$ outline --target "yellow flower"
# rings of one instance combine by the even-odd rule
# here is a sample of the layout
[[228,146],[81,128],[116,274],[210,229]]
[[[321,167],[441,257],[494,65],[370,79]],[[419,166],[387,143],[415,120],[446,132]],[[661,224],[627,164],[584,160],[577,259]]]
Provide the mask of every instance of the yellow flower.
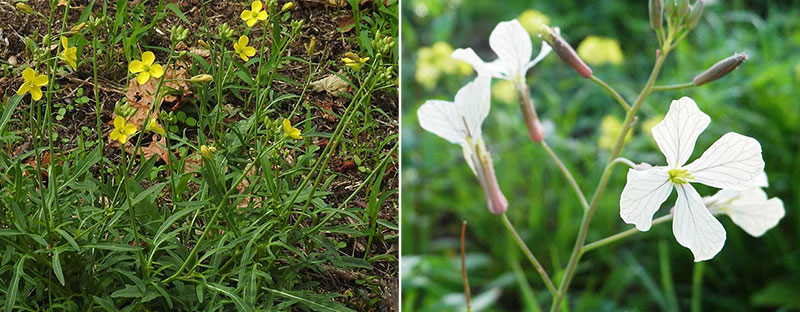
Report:
[[139,60],[134,60],[130,62],[129,67],[129,71],[134,74],[138,73],[137,80],[140,85],[145,84],[149,80],[151,76],[155,78],[161,77],[164,73],[162,66],[157,63],[154,63],[155,57],[152,52],[147,51],[143,53],[141,61]]
[[356,71],[360,70],[361,66],[370,59],[368,58],[370,57],[361,58],[356,54],[351,52],[347,52],[342,60],[346,66],[350,67],[351,68]]
[[[600,136],[597,143],[599,148],[608,150],[612,149],[615,145],[618,137],[623,129],[623,123],[613,115],[609,115],[604,117],[601,123],[600,128]],[[632,137],[632,132],[629,131],[625,138],[625,142],[628,142]]]
[[[238,42],[233,45],[235,51],[246,63],[250,57],[254,56],[256,52],[255,48],[247,45],[249,42],[249,38],[245,35],[241,35]],[[258,2],[260,1],[255,1]]]
[[588,36],[578,46],[577,50],[578,56],[587,63],[594,65],[601,65],[607,63],[618,65],[622,63],[623,59],[623,54],[617,40],[608,37]]
[[241,13],[240,18],[245,21],[248,27],[251,27],[257,23],[257,21],[262,21],[267,19],[268,15],[267,10],[263,10],[263,5],[261,1],[253,1],[251,4],[251,10],[245,10]]
[[288,3],[284,4],[281,10],[281,12],[285,12],[291,9],[294,5],[294,3],[292,2],[286,2]]
[[506,103],[514,103],[517,98],[518,93],[515,86],[513,82],[504,79],[495,83],[492,87],[492,94],[494,98]]
[[159,124],[155,118],[151,118],[150,121],[145,128],[145,132],[146,131],[154,132],[161,135],[165,135],[165,131],[163,127]]
[[48,85],[48,79],[46,75],[37,75],[37,73],[34,69],[30,68],[26,68],[22,73],[24,81],[23,85],[17,90],[17,95],[23,95],[29,92],[31,93],[31,97],[33,100],[37,100],[41,99],[42,95],[41,87]]
[[536,10],[528,9],[523,12],[517,19],[528,33],[533,36],[539,34],[540,32],[541,25],[546,25],[550,23],[550,20],[548,16],[541,12]]
[[301,132],[298,128],[293,127],[288,119],[284,119],[283,122],[283,129],[285,133],[285,136],[294,139],[302,139]]
[[75,71],[77,68],[77,62],[76,64],[77,56],[77,47],[68,47],[68,39],[62,35],[61,42],[63,49],[59,57],[72,67]]
[[135,125],[131,123],[126,123],[125,119],[121,116],[117,116],[114,120],[114,129],[109,136],[112,140],[116,140],[123,144],[125,144],[130,136],[136,133],[137,129]]
[[216,148],[212,146],[210,147],[205,145],[201,145],[200,150],[201,153],[206,159],[213,160],[213,153],[216,152],[217,149]]

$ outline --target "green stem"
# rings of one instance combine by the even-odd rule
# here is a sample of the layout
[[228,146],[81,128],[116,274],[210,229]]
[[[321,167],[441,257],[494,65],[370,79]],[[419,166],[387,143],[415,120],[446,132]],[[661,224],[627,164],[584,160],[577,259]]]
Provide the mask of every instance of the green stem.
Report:
[[594,75],[593,74],[590,78],[590,79],[602,87],[613,96],[626,112],[630,112],[631,108],[629,105],[619,93],[609,85]]
[[[582,249],[582,254],[587,252],[595,249],[615,242],[622,239],[641,232],[636,227],[629,229],[605,238],[586,244]],[[658,218],[653,220],[652,226],[656,225],[672,220],[673,216],[674,215],[670,214]]]
[[462,226],[460,240],[461,262],[462,278],[466,300],[466,307],[468,312],[472,311],[471,305],[471,301],[470,290],[467,271],[466,269],[465,246],[465,237],[467,221],[463,221]]
[[695,86],[693,82],[686,82],[688,83],[676,84],[672,85],[654,86],[652,87],[652,91],[665,91],[676,90],[693,87]]
[[573,176],[570,171],[544,140],[541,141],[543,147],[548,154],[553,160],[562,172],[568,181],[581,202],[584,209],[585,210],[589,208],[588,202],[587,201],[577,182]]
[[[626,115],[623,130],[618,137],[614,148],[609,158],[609,163],[606,167],[590,202],[589,208],[585,212],[582,219],[580,229],[577,237],[567,266],[556,296],[551,307],[551,312],[557,312],[560,308],[561,302],[565,296],[581,255],[591,221],[598,204],[607,186],[614,164],[613,160],[618,157],[625,143],[625,138],[630,130],[639,109],[651,91],[669,50],[667,49],[658,54],[652,71],[648,80],[640,93],[637,97],[631,109]],[[672,34],[669,35],[664,46],[669,47],[672,38]]]
[[503,222],[507,229],[512,235],[518,245],[522,250],[525,254],[529,261],[534,265],[551,294],[556,295],[556,289],[552,281],[541,264],[525,244],[517,232],[505,213],[502,216]]
[[695,262],[694,265],[692,284],[691,312],[701,312],[702,308],[701,304],[702,288],[703,275],[705,262]]

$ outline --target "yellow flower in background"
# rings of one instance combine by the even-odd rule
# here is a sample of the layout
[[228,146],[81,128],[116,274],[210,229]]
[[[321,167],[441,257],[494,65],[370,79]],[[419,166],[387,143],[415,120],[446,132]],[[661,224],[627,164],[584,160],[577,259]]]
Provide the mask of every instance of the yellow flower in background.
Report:
[[118,140],[121,144],[125,144],[130,136],[136,133],[137,129],[135,125],[131,123],[126,123],[125,119],[121,116],[117,116],[114,120],[114,130],[108,136],[113,140]]
[[521,24],[526,31],[532,36],[539,34],[540,32],[541,25],[547,25],[551,22],[548,16],[541,12],[536,10],[529,9],[524,11],[523,11],[517,19]]
[[660,121],[664,119],[664,115],[656,115],[643,121],[641,125],[643,131],[647,133],[652,136],[652,128],[657,125]]
[[463,76],[468,75],[472,72],[472,68],[468,63],[451,58],[454,49],[446,42],[437,42],[429,47],[421,47],[418,51],[415,72],[415,80],[426,89],[430,89],[434,88],[439,79],[443,75],[458,74]]
[[508,103],[514,103],[517,98],[518,93],[512,81],[503,79],[493,84],[492,89],[492,96],[496,99]]
[[[239,54],[240,58],[246,62],[250,59],[248,58],[255,55],[256,51],[254,47],[248,46],[249,39],[246,35],[242,35],[239,39],[233,46],[236,53]],[[255,1],[258,2],[260,1]]]
[[24,82],[16,92],[17,95],[23,95],[30,92],[32,100],[37,100],[41,99],[42,95],[41,87],[48,85],[48,77],[45,75],[37,75],[37,73],[34,69],[30,68],[26,68],[22,73],[22,75]]
[[624,57],[618,41],[612,38],[596,36],[588,36],[580,43],[577,49],[578,56],[587,63],[594,65],[602,65],[608,63],[615,65],[620,65],[623,61]]
[[267,20],[268,14],[265,9],[263,10],[263,5],[261,1],[253,1],[251,4],[251,10],[245,10],[241,13],[240,18],[245,21],[248,27],[252,27],[254,25],[259,21]]
[[282,125],[283,125],[283,129],[285,133],[285,136],[294,139],[304,139],[301,135],[301,131],[297,128],[293,127],[290,122],[289,119],[284,119]]
[[356,71],[360,70],[360,69],[364,63],[368,61],[371,58],[367,57],[363,58],[360,57],[356,54],[352,52],[347,52],[342,60],[346,66],[350,67],[351,68]]
[[161,135],[165,135],[165,131],[163,127],[159,124],[155,118],[151,118],[148,124],[146,125],[145,130],[146,131],[154,132]]
[[59,56],[63,60],[73,68],[73,70],[77,70],[77,62],[76,64],[77,56],[77,47],[69,47],[67,38],[61,35],[61,42],[63,49]]
[[151,76],[155,78],[161,77],[164,73],[162,66],[157,63],[154,63],[155,57],[153,53],[149,51],[142,53],[141,60],[134,60],[130,62],[129,67],[129,72],[136,74],[138,73],[137,80],[140,85],[145,84],[149,80]]
[[[600,149],[611,150],[615,145],[618,137],[622,131],[624,126],[622,122],[616,117],[612,115],[608,115],[603,118],[600,127],[600,135],[598,139],[598,146]],[[629,131],[625,138],[625,142],[628,142],[632,137],[632,132]]]

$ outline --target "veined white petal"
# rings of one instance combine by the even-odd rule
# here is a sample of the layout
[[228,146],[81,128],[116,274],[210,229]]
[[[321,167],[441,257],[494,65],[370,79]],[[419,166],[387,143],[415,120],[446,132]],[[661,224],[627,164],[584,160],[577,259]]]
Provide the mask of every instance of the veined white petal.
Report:
[[660,207],[663,202],[668,198],[672,191],[673,185],[669,180],[667,169],[663,167],[655,167],[643,170],[628,169],[627,182],[620,196],[620,216],[626,223],[635,225],[638,230],[643,231],[648,231],[652,224],[653,216]]
[[778,198],[767,199],[766,193],[760,187],[751,187],[741,193],[740,197],[734,200],[726,207],[720,209],[732,219],[732,221],[752,236],[757,237],[761,236],[768,230],[777,225],[780,220],[784,217],[785,213],[783,202]]
[[470,48],[461,48],[456,50],[451,54],[451,58],[463,61],[471,65],[479,75],[484,74],[497,78],[506,78],[507,74],[506,69],[496,61],[492,62],[485,62]]
[[680,167],[684,165],[691,155],[698,137],[700,133],[704,131],[710,122],[710,117],[701,111],[699,109],[694,101],[688,97],[682,97],[681,99],[672,101],[669,110],[664,119],[658,124],[652,128],[652,134],[660,149],[665,156],[669,167],[674,168]]
[[704,197],[704,203],[712,212],[716,212],[716,211],[724,206],[727,206],[732,201],[740,196],[741,191],[728,189],[721,189],[716,193],[712,196]]
[[430,132],[455,144],[466,144],[467,133],[465,124],[462,120],[455,103],[441,100],[428,100],[417,110],[418,119],[421,127]]
[[691,182],[697,182],[718,188],[740,190],[747,188],[753,185],[756,177],[763,172],[764,164],[760,143],[754,139],[736,133],[730,132],[724,135],[714,143],[696,160],[685,167],[695,179]]
[[529,62],[526,67],[526,71],[534,66],[549,54],[552,50],[552,49],[546,42],[542,40],[542,45],[539,53],[536,58]]
[[467,137],[471,136],[475,141],[481,137],[481,124],[488,114],[490,107],[490,77],[485,75],[479,75],[476,79],[461,88],[456,95],[455,102],[436,100],[428,100],[417,111],[418,119],[422,128],[443,138],[453,143],[463,145],[467,143]]
[[679,244],[690,249],[693,253],[695,262],[707,260],[712,258],[723,248],[726,237],[726,232],[721,224],[710,212],[704,204],[702,199],[695,189],[689,184],[675,185],[678,194],[674,212],[673,227],[673,232]]
[[762,173],[756,176],[753,182],[754,185],[760,187],[768,187],[768,179],[766,173],[767,172],[762,172]]
[[491,48],[497,55],[500,61],[508,68],[508,72],[512,80],[520,75],[524,75],[532,55],[532,45],[530,36],[517,19],[499,23],[494,29],[490,35],[489,42]]

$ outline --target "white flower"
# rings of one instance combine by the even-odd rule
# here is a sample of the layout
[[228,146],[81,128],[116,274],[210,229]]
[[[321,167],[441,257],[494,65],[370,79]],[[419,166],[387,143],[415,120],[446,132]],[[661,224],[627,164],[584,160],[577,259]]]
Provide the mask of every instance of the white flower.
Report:
[[706,207],[703,200],[691,184],[695,182],[722,189],[743,190],[753,185],[755,179],[763,170],[764,164],[761,153],[761,146],[755,139],[731,132],[724,135],[714,143],[694,162],[684,165],[691,155],[698,136],[710,124],[710,117],[701,111],[691,98],[685,97],[672,102],[664,120],[652,128],[652,134],[661,151],[665,155],[668,166],[656,166],[643,170],[629,169],[627,176],[627,183],[622,192],[620,200],[620,215],[626,223],[633,224],[641,231],[647,231],[651,227],[654,214],[675,188],[678,194],[674,211],[673,232],[678,242],[692,251],[695,261],[701,261],[713,258],[723,247],[726,237],[725,231],[721,224]]
[[492,62],[485,62],[470,48],[455,50],[451,56],[456,59],[464,61],[472,65],[479,74],[483,73],[498,78],[510,80],[521,90],[525,87],[524,79],[526,72],[544,58],[552,50],[550,46],[543,42],[538,56],[532,60],[532,43],[529,35],[517,19],[499,23],[492,32],[489,39],[489,45],[499,58]]
[[768,230],[776,226],[780,220],[784,217],[785,213],[783,202],[778,198],[769,198],[762,188],[768,186],[766,175],[762,173],[754,182],[754,185],[744,190],[738,190],[722,189],[712,196],[705,197],[704,200],[710,211],[715,214],[727,214],[732,220],[736,224],[752,236],[759,237]]
[[481,126],[490,109],[490,83],[491,77],[487,75],[479,75],[476,79],[463,87],[457,92],[454,102],[435,100],[428,100],[417,111],[419,121],[422,128],[447,140],[452,143],[461,145],[465,159],[481,184],[487,199],[489,209],[492,213],[501,214],[506,211],[508,203],[501,191],[496,178],[490,154],[486,151],[481,134]]

